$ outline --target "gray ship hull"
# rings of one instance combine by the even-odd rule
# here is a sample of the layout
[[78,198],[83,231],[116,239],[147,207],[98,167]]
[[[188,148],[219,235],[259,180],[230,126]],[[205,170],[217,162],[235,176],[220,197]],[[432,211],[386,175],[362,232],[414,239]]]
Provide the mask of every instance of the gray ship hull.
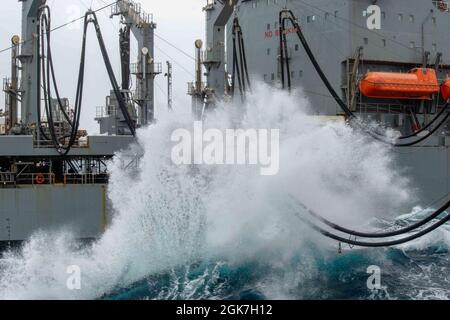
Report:
[[0,241],[21,241],[29,239],[32,235],[41,232],[57,232],[63,230],[72,232],[76,238],[85,239],[97,238],[105,229],[108,221],[107,212],[107,204],[106,185],[46,185],[42,186],[26,186],[10,189],[0,189]]
[[111,219],[111,206],[107,196],[108,177],[107,168],[108,161],[118,152],[126,149],[136,140],[130,136],[96,136],[88,137],[86,145],[76,147],[63,159],[53,147],[37,146],[32,136],[0,136],[0,219],[0,242],[7,242],[24,241],[40,231],[47,232],[69,231],[77,239],[94,239],[100,236]]
[[425,207],[431,204],[436,205],[436,201],[441,199],[450,193],[450,173],[449,169],[450,157],[450,138],[446,137],[445,144],[438,144],[435,138],[435,143],[431,142],[423,146],[402,148],[399,150],[392,150],[392,155],[395,160],[396,170],[401,173],[410,180],[410,187],[416,197],[413,205],[418,205]]
[[[346,103],[351,101],[351,80],[357,52],[361,47],[362,56],[353,78],[359,80],[367,71],[387,71],[404,72],[422,65],[426,53],[428,67],[433,68],[438,55],[442,54],[436,69],[440,81],[444,81],[449,73],[450,55],[450,43],[447,39],[450,22],[449,6],[443,8],[444,1],[418,1],[404,0],[377,2],[366,0],[346,0],[342,1],[322,0],[292,0],[287,2],[272,0],[251,0],[239,2],[236,12],[244,36],[249,72],[254,78],[276,88],[281,86],[281,72],[279,28],[279,13],[284,7],[293,11],[315,56],[332,85]],[[413,147],[393,148],[392,155],[396,160],[396,168],[408,177],[418,197],[417,204],[426,205],[448,194],[450,179],[449,127],[447,122],[433,137]],[[290,25],[287,30],[288,52],[292,90],[300,89],[309,101],[315,114],[326,116],[342,115],[342,111],[322,82]],[[396,100],[368,101],[357,92],[353,111],[362,117],[373,119],[406,134],[411,134],[411,119],[407,112],[412,105]],[[380,7],[379,28],[369,29],[370,6],[376,4]],[[436,111],[426,114],[418,107],[417,117],[422,122],[427,117],[431,119]],[[232,42],[228,41],[226,47],[228,62],[233,60]],[[220,44],[207,42],[207,50],[215,51]],[[215,9],[209,9],[206,14],[213,16]],[[226,29],[230,35],[232,28],[231,22]],[[209,85],[214,86],[214,73],[211,78]],[[441,106],[445,105],[445,101],[440,101]]]
[[[450,13],[435,6],[432,1],[402,0],[379,3],[381,27],[375,31],[367,28],[367,10],[374,2],[369,0],[289,0],[286,6],[296,14],[313,51],[331,83],[347,103],[351,97],[351,71],[355,63],[355,52],[363,47],[363,58],[357,69],[356,80],[369,70],[404,71],[422,64],[425,51],[429,53],[429,65],[442,52],[442,58],[437,69],[439,80],[445,79],[450,69],[450,44],[447,40],[447,32],[450,28]],[[130,137],[91,137],[88,147],[72,149],[69,160],[86,162],[75,177],[78,181],[67,182],[65,176],[72,177],[68,164],[61,165],[56,149],[37,145],[32,136],[0,136],[0,158],[10,170],[4,171],[0,191],[0,241],[23,241],[39,230],[54,231],[64,228],[72,230],[76,238],[95,238],[101,235],[108,223],[110,211],[107,196],[107,181],[85,180],[93,174],[85,172],[86,164],[97,163],[100,171],[103,161],[112,158],[117,151],[126,148],[134,139]],[[275,87],[280,87],[279,13],[286,4],[282,0],[251,0],[241,2],[236,12],[243,30],[247,51],[249,70],[253,77]],[[413,147],[391,149],[397,170],[409,177],[417,198],[413,205],[427,205],[450,192],[450,139],[447,126],[442,128],[437,135]],[[294,30],[288,30],[288,55],[293,89],[299,88],[305,93],[317,115],[342,115],[341,111],[324,86],[299,43]],[[367,102],[359,95],[353,110],[364,117],[378,120],[408,135],[411,125],[411,119],[397,110],[408,108],[397,101]],[[50,184],[36,185],[34,176],[24,184],[19,181],[22,170],[26,169],[22,164],[30,161],[35,168],[44,158],[57,173]],[[204,65],[218,66],[216,53],[224,46],[223,42],[209,43],[207,38],[207,53]],[[219,85],[226,80],[223,72],[216,72],[217,78],[209,70],[207,86],[215,89],[216,95],[225,89]],[[227,45],[228,61],[232,60],[232,47],[228,40]],[[419,112],[418,117],[421,121],[434,114]],[[210,4],[205,10],[207,15],[213,15],[214,5]],[[213,20],[207,19],[207,27],[211,34],[215,27],[208,25]],[[228,25],[229,35],[232,28]]]

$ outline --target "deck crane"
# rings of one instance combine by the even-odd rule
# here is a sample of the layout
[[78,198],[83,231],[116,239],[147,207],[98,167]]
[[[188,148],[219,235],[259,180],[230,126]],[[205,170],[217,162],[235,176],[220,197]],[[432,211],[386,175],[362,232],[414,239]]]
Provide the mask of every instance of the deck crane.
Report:
[[[109,8],[112,4],[93,10],[88,10],[82,17],[52,28],[51,11],[45,0],[21,0],[22,10],[22,37],[14,36],[11,45],[12,68],[9,80],[4,81],[4,89],[7,96],[8,126],[4,132],[0,131],[0,222],[0,242],[22,241],[27,239],[38,230],[56,230],[69,225],[79,239],[92,239],[101,235],[109,221],[107,191],[109,178],[108,167],[109,160],[113,159],[119,150],[125,150],[136,141],[134,120],[127,111],[127,104],[116,79],[96,14]],[[91,134],[80,128],[81,109],[93,110],[82,98],[93,89],[84,86],[87,46],[88,37],[96,37],[101,53],[101,57],[114,93],[110,96],[117,100],[117,114],[123,129],[122,134],[101,135]],[[81,42],[81,55],[78,76],[66,74],[63,64],[53,64],[52,37],[54,29],[62,32],[67,25],[84,20]],[[57,67],[65,73],[67,78],[76,79],[76,92],[70,110],[68,99],[59,96],[58,83],[55,73]],[[67,115],[62,111],[70,111]]]
[[[120,16],[123,26],[120,32],[121,65],[122,67],[122,90],[125,95],[129,97],[129,101],[138,105],[138,112],[137,117],[139,126],[145,126],[154,121],[154,78],[163,71],[161,64],[154,61],[154,31],[157,25],[153,21],[153,16],[143,11],[141,5],[131,0],[119,0],[112,8],[111,17]],[[130,36],[131,32],[137,40],[138,50],[137,55],[137,62],[130,64],[131,41]],[[136,87],[133,93],[130,92],[130,73],[136,77]]]
[[39,56],[39,49],[36,45],[36,30],[38,23],[38,17],[40,8],[46,4],[46,0],[23,0],[22,15],[22,39],[21,52],[18,58],[21,64],[21,90],[22,94],[21,113],[21,119],[24,130],[28,132],[37,124],[39,115],[36,106],[39,100],[39,89],[38,91],[40,81],[39,74],[39,60],[35,58]]
[[[189,85],[189,93],[193,98],[193,109],[198,108],[205,109],[205,105],[207,106],[213,104],[215,100],[220,99],[226,94],[228,85],[228,76],[226,68],[226,41],[225,37],[227,25],[234,12],[239,0],[228,0],[216,1],[208,0],[207,4],[203,9],[206,15],[206,42],[202,54],[198,55],[197,59],[201,59],[201,61],[206,70],[206,76],[207,80],[205,86],[198,86],[199,78],[196,82]],[[202,114],[202,112],[193,110],[195,114]],[[201,50],[198,46],[199,42],[196,42],[196,49]]]

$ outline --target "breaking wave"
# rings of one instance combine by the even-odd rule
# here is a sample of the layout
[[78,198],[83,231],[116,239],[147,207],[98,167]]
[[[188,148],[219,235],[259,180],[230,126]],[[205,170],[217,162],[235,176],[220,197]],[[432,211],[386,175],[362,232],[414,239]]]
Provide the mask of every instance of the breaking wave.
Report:
[[[339,255],[337,244],[321,237],[302,224],[293,214],[290,199],[294,198],[330,219],[348,226],[359,226],[374,218],[392,221],[393,216],[407,208],[415,191],[408,188],[408,181],[394,170],[390,149],[359,134],[339,120],[324,121],[316,117],[301,92],[290,96],[260,83],[245,105],[224,105],[208,115],[205,128],[280,129],[280,172],[274,176],[262,176],[254,166],[237,166],[215,165],[175,166],[171,160],[171,134],[176,129],[183,128],[192,131],[192,119],[181,110],[164,116],[157,125],[138,131],[138,144],[119,154],[110,166],[112,172],[109,195],[114,211],[111,225],[101,238],[90,244],[80,244],[67,229],[56,233],[37,233],[19,249],[6,252],[0,260],[0,299],[218,299],[379,298],[449,298],[448,260],[449,230],[444,228],[419,241],[394,249],[363,250],[346,248]],[[367,267],[374,264],[381,266],[383,274],[383,289],[373,293],[366,288]],[[78,265],[81,271],[81,290],[67,290],[67,266]],[[125,170],[122,162],[136,155],[141,155],[139,168]]]

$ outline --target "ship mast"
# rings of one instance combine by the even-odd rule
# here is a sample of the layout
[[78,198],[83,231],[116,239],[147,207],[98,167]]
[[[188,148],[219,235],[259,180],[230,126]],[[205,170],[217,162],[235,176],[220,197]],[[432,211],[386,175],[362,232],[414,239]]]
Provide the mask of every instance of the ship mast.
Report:
[[[138,43],[138,55],[136,63],[131,64],[131,73],[135,75],[137,79],[136,90],[133,95],[133,99],[139,106],[138,122],[140,126],[144,126],[154,121],[154,80],[156,76],[162,72],[162,68],[161,63],[155,63],[154,58],[154,31],[157,25],[153,21],[153,16],[143,11],[140,4],[130,0],[120,0],[112,8],[112,16],[120,16],[125,27],[124,32],[129,28],[135,37]],[[128,61],[122,60],[122,67],[123,73],[127,71],[126,63],[129,62],[129,54]],[[126,79],[126,75],[123,75],[124,83],[127,83]],[[122,90],[128,90],[128,87],[123,87]],[[128,38],[128,48],[129,51],[129,36]]]
[[222,3],[214,1],[208,1],[208,3],[204,10],[207,16],[206,35],[206,46],[203,63],[206,69],[207,81],[207,87],[217,96],[221,97],[225,94],[226,74],[225,44],[226,46],[225,34],[226,26],[230,19],[239,0],[230,0]]
[[23,125],[28,128],[38,124],[38,111],[37,104],[40,103],[40,88],[39,65],[38,52],[39,48],[36,44],[36,30],[39,19],[38,20],[39,9],[46,4],[46,0],[22,0],[22,40],[21,53],[18,57],[21,63],[21,80],[22,78],[21,87],[22,94],[21,113],[21,120]]
[[[189,93],[193,98],[192,108],[195,115],[203,114],[208,105],[214,104],[214,100],[222,98],[225,95],[228,82],[226,67],[226,47],[225,30],[239,0],[215,1],[207,0],[207,4],[203,9],[206,15],[206,47],[203,52],[201,42],[196,41],[197,62],[196,65],[196,80],[194,84],[189,84]],[[201,81],[201,67],[202,63],[206,70],[206,84],[204,88]]]

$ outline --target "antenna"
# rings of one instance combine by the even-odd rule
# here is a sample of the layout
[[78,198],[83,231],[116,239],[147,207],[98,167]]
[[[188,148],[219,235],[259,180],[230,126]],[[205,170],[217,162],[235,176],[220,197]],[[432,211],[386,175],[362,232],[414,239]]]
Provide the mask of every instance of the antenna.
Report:
[[167,75],[166,73],[167,81],[167,86],[168,104],[168,109],[171,110],[172,110],[173,104],[173,94],[172,87],[173,89],[172,76],[173,76],[172,71],[172,63],[169,61],[167,61]]

